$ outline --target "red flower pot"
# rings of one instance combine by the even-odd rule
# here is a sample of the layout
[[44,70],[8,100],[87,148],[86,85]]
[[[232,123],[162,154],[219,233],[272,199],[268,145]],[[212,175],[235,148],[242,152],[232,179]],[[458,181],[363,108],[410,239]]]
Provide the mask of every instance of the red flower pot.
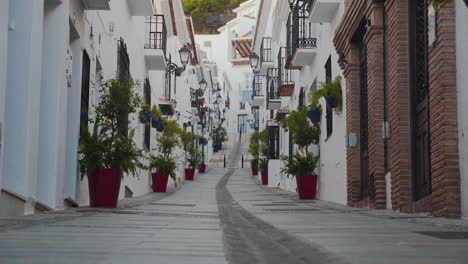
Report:
[[188,168],[186,169],[185,170],[185,179],[189,181],[193,181],[194,179],[195,171],[196,170],[192,168]]
[[206,171],[206,164],[201,164],[199,167],[199,173],[205,173]]
[[157,173],[152,173],[152,186],[153,192],[158,192],[163,193],[167,191],[167,187],[169,175],[165,174]]
[[253,176],[257,176],[258,174],[258,168],[256,166],[252,166],[251,168],[252,170],[252,174]]
[[316,195],[317,181],[318,176],[316,175],[308,175],[306,176],[302,176],[296,177],[297,187],[299,198],[300,199],[302,200],[307,199],[316,199]]
[[113,208],[117,207],[119,193],[121,180],[121,170],[113,168],[96,168],[93,172],[91,176],[88,180],[90,203],[90,207],[108,207]]
[[263,186],[264,185],[268,185],[268,171],[261,171],[261,177]]

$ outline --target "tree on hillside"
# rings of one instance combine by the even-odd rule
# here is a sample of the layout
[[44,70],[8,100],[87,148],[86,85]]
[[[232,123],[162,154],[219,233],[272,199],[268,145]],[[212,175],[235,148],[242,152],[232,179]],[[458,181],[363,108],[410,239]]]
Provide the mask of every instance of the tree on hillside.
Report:
[[231,19],[232,17],[222,15],[229,13],[233,9],[239,6],[239,5],[248,0],[182,0],[183,5],[185,14],[191,16],[193,19],[196,29],[205,28],[219,27],[220,26],[227,22],[226,19]]

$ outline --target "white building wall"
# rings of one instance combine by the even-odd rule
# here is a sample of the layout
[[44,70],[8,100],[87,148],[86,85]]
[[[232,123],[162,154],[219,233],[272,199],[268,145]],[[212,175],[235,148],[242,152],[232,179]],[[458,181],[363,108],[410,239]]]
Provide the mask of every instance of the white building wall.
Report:
[[456,5],[456,35],[457,73],[458,105],[459,129],[459,143],[460,157],[461,179],[461,187],[462,213],[463,217],[468,218],[468,104],[467,106],[468,98],[468,51],[466,48],[466,43],[468,43],[468,6],[462,1],[455,1]]
[[3,157],[4,155],[3,150],[4,140],[3,142],[4,134],[4,123],[5,101],[5,90],[7,82],[6,78],[7,74],[7,67],[4,65],[7,65],[8,43],[9,12],[9,1],[1,1],[0,4],[0,64],[4,66],[0,68],[0,191],[2,187],[2,172]]
[[[310,150],[316,153],[320,152],[321,159],[320,163],[318,189],[318,198],[344,204],[346,203],[346,135],[345,104],[341,113],[334,111],[333,122],[333,134],[327,139],[326,132],[325,104],[322,98],[324,107],[322,114],[320,147],[311,146]],[[338,25],[344,9],[344,4],[342,3],[331,23],[313,24],[312,32],[316,34],[318,47],[316,57],[307,65],[300,70],[294,70],[292,74],[295,81],[295,88],[292,97],[282,97],[282,107],[294,111],[298,109],[299,95],[302,87],[305,91],[305,104],[308,105],[308,95],[313,88],[313,84],[316,79],[317,83],[325,81],[325,64],[330,55],[332,56],[332,79],[342,74],[338,63],[338,56],[334,50],[333,39],[335,29]],[[286,46],[286,25],[289,7],[287,2],[272,1],[271,3],[264,3],[264,8],[261,15],[255,45],[255,50],[259,55],[262,37],[272,37],[272,57],[276,63],[277,55],[280,47]],[[297,186],[294,177],[288,177],[280,172],[282,165],[280,161],[270,159],[269,174],[269,187],[278,187],[295,193]],[[280,155],[289,155],[289,134],[281,128],[280,137]],[[270,111],[262,106],[260,121],[260,130],[266,128],[266,120],[270,119]],[[346,100],[346,84],[342,78],[343,104]],[[297,151],[296,145],[293,151]]]
[[[152,105],[158,104],[164,89],[164,70],[147,72],[144,54],[144,43],[146,38],[145,17],[132,15],[127,0],[110,1],[110,11],[85,10],[81,0],[52,1],[48,0],[26,1],[9,0],[0,2],[0,62],[7,67],[0,67],[0,121],[4,130],[3,136],[4,144],[0,140],[0,184],[6,194],[0,197],[0,215],[32,213],[38,209],[63,209],[65,199],[83,206],[89,203],[87,178],[80,180],[77,163],[80,122],[83,51],[90,57],[90,82],[89,105],[91,113],[99,98],[99,74],[105,79],[114,78],[117,72],[118,42],[121,38],[125,41],[130,59],[130,72],[133,80],[137,82],[139,94],[143,95],[144,78],[149,77],[152,87]],[[178,50],[190,41],[180,0],[174,2],[178,35],[168,34],[168,53],[172,54],[172,61],[181,66]],[[178,118],[180,126],[192,118],[188,113],[190,106],[189,88],[193,77],[190,65],[182,76],[177,79],[177,94],[173,90],[173,98],[179,103],[176,110],[181,114],[172,118]],[[126,186],[136,196],[151,192],[151,179],[149,170],[138,170],[136,177],[127,176],[123,179],[119,198],[124,198]],[[144,144],[144,126],[138,122],[138,114],[131,114],[130,127],[136,128],[134,140],[141,149]],[[160,13],[164,11],[168,25],[172,25],[167,1],[156,1]],[[183,154],[178,149],[175,154],[180,157],[178,176],[179,183],[183,178]],[[151,150],[145,154],[155,153],[156,130],[151,128]],[[5,166],[1,166],[3,158]]]
[[5,98],[9,98],[5,103],[5,136],[3,178],[4,187],[22,197],[27,201],[23,213],[33,213],[32,205],[36,199],[36,182],[37,172],[39,120],[39,110],[41,75],[41,68],[42,50],[42,34],[44,0],[37,1],[9,1],[9,16],[11,29],[8,35],[8,43],[7,84]]

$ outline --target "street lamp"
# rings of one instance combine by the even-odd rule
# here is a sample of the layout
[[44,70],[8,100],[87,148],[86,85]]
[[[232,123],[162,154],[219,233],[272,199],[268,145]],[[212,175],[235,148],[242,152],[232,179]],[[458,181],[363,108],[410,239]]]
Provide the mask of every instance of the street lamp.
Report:
[[259,62],[259,56],[254,52],[250,57],[250,62],[252,70],[255,72],[258,66]]
[[179,50],[180,58],[182,64],[184,68],[184,70],[189,61],[191,56],[191,53],[189,49],[185,46]]
[[199,82],[200,88],[204,91],[205,91],[207,87],[207,82],[203,79]]

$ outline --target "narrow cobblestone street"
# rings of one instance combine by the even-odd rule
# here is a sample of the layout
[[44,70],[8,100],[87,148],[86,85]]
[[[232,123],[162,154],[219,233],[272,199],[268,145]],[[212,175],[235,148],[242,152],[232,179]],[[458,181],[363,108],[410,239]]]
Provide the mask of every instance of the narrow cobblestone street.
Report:
[[206,175],[198,175],[195,182],[188,183],[171,195],[151,195],[141,200],[141,206],[135,202],[114,210],[102,210],[82,208],[53,214],[35,215],[36,220],[32,221],[30,216],[23,217],[23,223],[29,219],[31,223],[22,225],[11,225],[21,223],[19,219],[3,221],[0,242],[0,263],[227,263],[429,263],[466,263],[468,243],[467,237],[468,225],[464,220],[436,219],[424,216],[398,214],[385,211],[374,211],[363,209],[353,209],[321,201],[299,201],[294,194],[261,186],[251,177],[247,169],[220,169],[210,169]]

